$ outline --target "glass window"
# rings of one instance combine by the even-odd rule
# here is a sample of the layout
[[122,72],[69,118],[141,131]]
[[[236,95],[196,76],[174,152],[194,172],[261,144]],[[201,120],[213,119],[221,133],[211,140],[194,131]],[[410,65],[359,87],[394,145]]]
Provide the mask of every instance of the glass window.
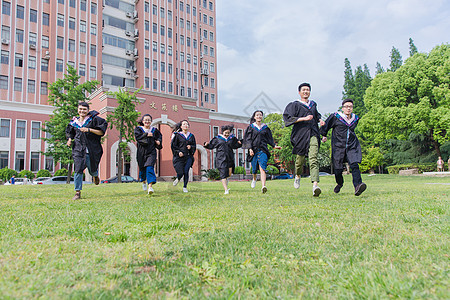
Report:
[[57,48],[60,49],[64,49],[64,37],[62,37],[58,36],[57,39]]
[[75,30],[75,18],[71,17],[69,17],[69,29]]
[[213,57],[215,56],[214,49],[213,47],[210,47],[210,56]]
[[92,24],[91,22],[91,26],[90,33],[93,35],[97,35],[97,26],[96,24]]
[[86,65],[84,64],[80,64],[79,67],[79,75],[81,76],[85,76],[86,70]]
[[31,9],[30,10],[30,22],[37,23],[37,10]]
[[72,52],[75,52],[75,47],[76,49],[75,44],[75,40],[69,39],[68,50]]
[[48,13],[43,13],[43,15],[42,19],[43,25],[48,26],[49,26],[49,21],[50,17]]
[[15,165],[15,169],[18,173],[19,172],[23,170],[24,170],[25,162],[25,152],[19,151],[16,152]]
[[170,20],[171,22],[172,18],[172,11],[170,10],[168,10],[168,20]]
[[210,84],[211,88],[215,88],[215,79],[213,78],[210,79]]
[[153,60],[152,66],[152,70],[157,71],[157,60]]
[[152,43],[152,48],[153,52],[157,52],[157,43],[158,42],[154,41]]
[[11,121],[8,119],[1,119],[0,122],[0,137],[9,137],[10,135],[10,125]]
[[86,43],[84,42],[80,42],[80,54],[86,54]]
[[2,169],[6,167],[8,167],[9,153],[8,151],[0,151],[0,169]]
[[41,128],[41,123],[39,122],[33,121],[31,122],[32,130],[32,134],[31,138],[34,139],[40,139],[41,131],[40,126]]
[[56,62],[56,71],[59,72],[63,72],[63,60],[61,59],[57,59]]
[[165,28],[162,24],[160,27],[160,32],[161,36],[165,36]]
[[35,172],[39,170],[39,152],[31,152],[31,161],[30,168],[32,172]]
[[214,26],[214,21],[213,17],[209,17],[209,24],[210,26]]
[[20,29],[16,29],[16,42],[23,43],[24,39],[24,31]]
[[41,71],[43,71],[48,72],[48,60],[44,59],[42,59],[41,62]]
[[30,32],[29,35],[29,44],[34,45],[36,46],[37,44],[37,34],[33,32]]
[[96,67],[94,66],[90,66],[90,78],[96,79],[95,78],[97,77],[96,72]]
[[153,89],[156,90],[157,90],[158,84],[157,79],[153,79]]
[[174,83],[170,82],[168,84],[168,92],[171,93],[173,92],[173,84]]
[[42,95],[48,95],[48,83],[46,82],[41,82],[41,86],[40,93]]
[[9,64],[9,51],[3,50],[1,50],[1,64]]
[[16,138],[25,138],[26,134],[26,121],[21,120],[17,120],[16,127]]
[[149,12],[149,2],[145,2],[144,5],[144,10],[145,12]]
[[36,57],[34,56],[29,56],[28,61],[28,68],[31,69],[36,69]]
[[60,14],[58,14],[57,17],[57,25],[63,27],[64,27],[64,15]]
[[2,26],[2,30],[1,37],[3,39],[5,39],[9,41],[10,39],[10,27],[8,26]]
[[173,55],[173,51],[172,48],[173,50],[172,46],[168,46],[168,55],[171,56]]
[[195,8],[197,7],[193,7],[192,10],[193,16],[196,16],[197,9]]
[[30,93],[34,94],[35,92],[35,80],[33,80],[29,79],[28,82],[27,92]]
[[153,15],[157,15],[157,5],[153,5],[152,11]]
[[147,39],[145,39],[144,42],[144,48],[148,50],[150,46],[150,41]]
[[161,62],[160,69],[161,67],[161,72],[165,72],[165,62]]
[[161,18],[165,18],[165,10],[162,6],[160,9],[160,16]]
[[22,78],[15,77],[14,80],[14,91],[22,91]]
[[210,32],[209,36],[210,34],[210,41],[214,41],[214,33],[212,32]]
[[95,3],[91,3],[91,14],[97,15],[95,14],[97,14],[97,4]]
[[16,17],[19,19],[24,19],[24,6],[18,5],[17,4]]
[[96,47],[96,45],[92,45],[91,43],[90,50],[90,55],[94,57],[96,57],[97,52]]
[[163,80],[161,80],[161,91],[165,91],[165,81]]
[[214,74],[215,70],[215,64],[211,62],[210,65],[210,72],[213,72]]
[[10,15],[11,7],[11,3],[3,0],[2,3],[2,14],[6,15]]
[[172,64],[168,64],[168,74],[173,74],[173,65]]
[[148,69],[149,69],[149,60],[150,62],[149,58],[145,58],[145,68]]
[[66,2],[63,0],[58,0],[59,5],[60,4],[64,4]]
[[145,88],[148,89],[149,89],[149,86],[150,82],[149,84],[150,80],[149,77],[145,77]]
[[157,24],[155,23],[153,23],[152,27],[153,33],[158,33],[157,28]]
[[49,37],[47,36],[42,36],[42,47],[45,48],[49,48]]
[[160,45],[161,54],[165,54],[165,45],[163,44]]
[[76,0],[69,0],[69,6],[73,8],[77,7],[76,6]]
[[211,10],[212,12],[213,8],[213,4],[210,0],[209,5],[209,10]]
[[82,20],[80,22],[80,31],[82,32],[86,32],[86,21]]
[[0,89],[3,89],[8,90],[8,76],[2,75],[0,75]]
[[52,156],[46,156],[45,159],[45,169],[51,172],[55,171],[54,170],[54,161]]
[[80,0],[80,8],[82,11],[86,11],[86,6],[87,8],[86,1],[87,0]]
[[172,28],[168,28],[168,38],[172,38],[173,34],[172,31],[173,33]]

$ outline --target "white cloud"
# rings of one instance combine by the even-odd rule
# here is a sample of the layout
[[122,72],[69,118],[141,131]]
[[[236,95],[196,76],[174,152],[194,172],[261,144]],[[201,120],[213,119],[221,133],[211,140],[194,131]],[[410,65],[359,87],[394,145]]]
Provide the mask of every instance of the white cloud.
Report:
[[448,41],[448,33],[450,29],[450,2],[443,0],[433,1],[429,0],[359,1],[354,0],[332,1],[321,0],[311,1],[286,0],[282,1],[268,0],[226,0],[217,2],[219,110],[223,112],[238,113],[262,91],[278,103],[282,107],[297,97],[297,85],[304,81],[312,83],[312,99],[317,99],[321,112],[330,112],[336,109],[341,99],[343,82],[344,58],[348,57],[353,67],[367,63],[373,74],[377,60],[386,68],[389,64],[389,56],[392,46],[398,47],[405,60],[409,55],[408,39],[412,37],[419,51],[430,51],[434,46]]

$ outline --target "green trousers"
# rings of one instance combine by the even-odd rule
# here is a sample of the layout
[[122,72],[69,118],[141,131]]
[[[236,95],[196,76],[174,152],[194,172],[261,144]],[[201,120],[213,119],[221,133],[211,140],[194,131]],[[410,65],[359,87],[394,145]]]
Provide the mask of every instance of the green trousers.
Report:
[[[319,142],[317,137],[313,136],[310,140],[309,152],[308,153],[310,170],[310,174],[311,182],[319,182],[319,167],[318,158]],[[299,176],[301,176],[303,168],[303,166],[305,162],[305,156],[296,155],[295,168],[295,174]]]

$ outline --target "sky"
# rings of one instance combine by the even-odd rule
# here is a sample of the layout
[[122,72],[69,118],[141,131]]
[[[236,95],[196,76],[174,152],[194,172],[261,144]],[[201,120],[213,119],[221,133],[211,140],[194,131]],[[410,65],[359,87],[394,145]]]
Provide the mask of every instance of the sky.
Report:
[[[385,69],[389,67],[391,50],[393,46],[400,50],[404,61],[409,55],[409,38],[412,38],[419,52],[428,52],[437,45],[450,42],[450,0],[316,0],[312,1],[298,0],[216,0],[218,90],[219,112],[244,115],[261,105],[271,112],[282,111],[288,103],[298,98],[298,85],[303,82],[308,82],[312,85],[310,98],[318,103],[319,110],[322,114],[336,111],[341,104],[344,79],[344,59],[349,58],[353,71],[359,65],[367,64],[373,77],[375,76],[376,62],[380,62]],[[267,96],[263,102],[256,100],[262,92]],[[263,105],[258,103],[273,102],[274,105]]]

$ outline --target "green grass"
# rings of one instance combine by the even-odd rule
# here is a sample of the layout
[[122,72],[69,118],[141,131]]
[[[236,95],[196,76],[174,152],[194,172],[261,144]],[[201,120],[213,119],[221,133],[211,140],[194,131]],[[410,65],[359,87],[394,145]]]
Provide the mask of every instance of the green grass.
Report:
[[220,182],[194,183],[189,185],[190,193],[182,194],[180,185],[175,188],[166,183],[157,183],[153,197],[148,197],[139,184],[112,184],[84,186],[81,201],[71,201],[74,186],[0,186],[0,298],[184,298],[328,298],[332,299],[371,298],[447,298],[450,293],[449,268],[449,215],[450,193],[449,178],[404,177],[381,175],[370,177],[363,175],[368,188],[362,196],[354,197],[350,176],[345,176],[346,184],[339,195],[333,193],[334,177],[321,177],[322,196],[313,199],[309,179],[302,179],[300,190],[292,188],[292,180],[268,181],[268,194],[260,194],[260,182],[253,191],[249,182],[230,182],[231,195],[224,195]]

